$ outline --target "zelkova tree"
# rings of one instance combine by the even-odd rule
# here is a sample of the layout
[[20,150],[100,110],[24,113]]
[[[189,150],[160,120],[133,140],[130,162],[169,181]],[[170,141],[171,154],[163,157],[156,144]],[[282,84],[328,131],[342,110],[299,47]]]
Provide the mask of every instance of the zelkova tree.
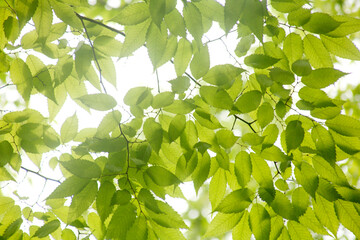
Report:
[[[353,87],[351,94],[329,94],[348,72],[343,71],[339,59],[360,60],[360,53],[356,46],[356,32],[360,31],[360,19],[353,17],[335,3],[332,11],[325,12],[317,8],[317,1],[299,0],[228,0],[219,3],[215,0],[151,0],[135,2],[122,1],[119,8],[111,8],[103,1],[89,3],[83,0],[0,0],[0,90],[2,107],[0,125],[0,177],[2,194],[0,198],[0,239],[63,239],[180,240],[190,236],[186,229],[195,228],[194,222],[187,223],[165,200],[165,196],[185,198],[179,186],[190,181],[197,192],[204,188],[211,206],[209,211],[210,223],[191,238],[223,237],[229,231],[234,239],[320,239],[327,234],[330,239],[346,236],[360,239],[360,192],[359,174],[360,128],[358,99],[359,87]],[[115,70],[116,61],[121,58],[130,58],[138,48],[146,48],[155,74],[161,72],[163,64],[171,66],[177,77],[167,79],[162,76],[153,84],[154,88],[140,86],[128,90],[122,102],[115,100],[116,88],[124,88],[126,79],[116,80],[122,69]],[[52,191],[34,205],[27,206],[25,197],[17,194],[13,186],[35,177],[53,185]],[[105,113],[97,128],[78,127],[79,114],[72,115],[58,125],[57,117],[67,100],[94,114]],[[211,64],[212,42],[222,41],[232,36],[237,45],[226,50],[234,63]],[[42,114],[29,103],[40,94],[47,100],[48,114]],[[217,27],[220,38],[208,39],[206,33]],[[38,167],[38,172],[23,164],[28,160]],[[51,168],[63,173],[61,178],[53,178]],[[167,91],[160,91],[165,83],[172,87]],[[89,83],[97,90],[89,92]]]

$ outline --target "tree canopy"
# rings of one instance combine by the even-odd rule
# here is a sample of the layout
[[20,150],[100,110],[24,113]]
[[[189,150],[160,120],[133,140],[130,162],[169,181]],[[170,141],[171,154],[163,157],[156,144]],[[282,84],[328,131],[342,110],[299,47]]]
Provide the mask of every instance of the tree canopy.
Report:
[[[360,238],[360,113],[359,109],[360,81],[344,69],[345,64],[360,60],[360,52],[356,46],[360,25],[355,2],[352,7],[345,1],[275,0],[191,0],[163,0],[121,1],[120,6],[113,7],[105,1],[67,0],[2,0],[0,4],[0,158],[0,239],[74,239],[169,240],[219,238],[231,235],[232,239],[313,239],[351,237]],[[132,58],[139,48],[146,49],[156,80],[151,86],[138,86],[127,90],[123,99],[118,99],[118,89],[126,87],[127,78],[117,80],[122,70],[115,67],[119,59]],[[207,216],[191,217],[177,213],[166,200],[167,196],[186,199],[180,188],[185,182],[191,182],[202,203],[188,201],[190,206],[200,210],[208,200],[211,206]],[[94,128],[81,127],[81,114],[75,113],[58,122],[69,101],[93,115],[103,117]],[[37,178],[44,182],[28,191],[39,194],[36,203],[28,203],[27,197],[16,192],[23,183]],[[215,51],[213,42],[223,42],[230,60],[215,64],[211,60]],[[349,74],[353,84],[346,88],[336,89]],[[206,35],[215,28],[219,37],[210,38]],[[227,47],[226,39],[232,38],[236,45]],[[51,186],[51,191],[43,197],[45,186]],[[40,104],[31,104],[40,95]]]

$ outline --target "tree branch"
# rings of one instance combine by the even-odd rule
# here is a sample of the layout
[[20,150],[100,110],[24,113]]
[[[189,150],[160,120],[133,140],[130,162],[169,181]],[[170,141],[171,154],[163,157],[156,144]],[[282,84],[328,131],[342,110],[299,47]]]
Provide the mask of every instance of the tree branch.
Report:
[[249,122],[243,119],[236,115],[234,115],[235,119],[237,119],[243,122],[248,125],[253,132],[256,133],[256,132],[252,126],[251,125],[256,121]]
[[[81,15],[75,12],[75,13],[82,22],[83,24],[83,20],[85,20],[99,25],[110,30],[119,34],[125,37],[126,37],[126,34],[123,32],[107,25],[101,22]],[[196,79],[189,74],[190,73],[185,72],[184,74],[191,79],[194,83],[200,87],[201,85]],[[172,60],[169,61],[173,64],[174,64],[174,61]],[[145,43],[143,46],[147,47],[146,46]],[[83,25],[86,31],[84,24]],[[89,40],[90,42],[90,39]]]
[[26,170],[24,171],[32,173],[38,176],[43,178],[43,179],[56,182],[60,184],[62,183],[60,182],[62,181],[51,178],[47,177],[43,175],[38,172],[32,170],[24,167],[22,166],[21,165],[21,169]]
[[94,56],[94,60],[97,66],[99,73],[99,80],[102,87],[105,93],[107,93],[106,89],[103,83],[102,76],[102,70],[99,63],[96,55],[94,46],[93,45],[89,35],[86,27],[84,23],[83,19],[80,15],[76,13],[78,17],[79,16],[80,16],[79,19],[80,19],[82,24],[87,37],[92,50],[93,56]]

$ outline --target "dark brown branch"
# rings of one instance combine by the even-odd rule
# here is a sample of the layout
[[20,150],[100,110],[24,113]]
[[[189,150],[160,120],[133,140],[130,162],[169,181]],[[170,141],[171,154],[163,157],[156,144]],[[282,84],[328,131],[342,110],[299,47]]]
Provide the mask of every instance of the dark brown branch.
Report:
[[21,165],[21,169],[26,170],[24,171],[32,173],[38,176],[43,178],[43,179],[56,182],[60,184],[62,183],[60,182],[62,181],[51,178],[47,177],[43,175],[38,172],[32,170],[24,167],[22,166]]
[[234,115],[235,119],[237,119],[243,122],[248,125],[253,132],[256,133],[256,132],[252,126],[250,125],[256,121],[249,122],[243,119],[236,115]]

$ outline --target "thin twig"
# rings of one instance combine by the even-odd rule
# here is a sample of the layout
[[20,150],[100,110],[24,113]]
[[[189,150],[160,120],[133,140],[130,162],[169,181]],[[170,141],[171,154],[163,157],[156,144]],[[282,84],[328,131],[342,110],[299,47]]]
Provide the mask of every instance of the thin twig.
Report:
[[243,119],[236,115],[234,115],[235,119],[237,119],[247,124],[254,133],[256,133],[256,132],[252,126],[251,126],[254,121],[253,122],[249,122]]
[[56,182],[60,184],[62,183],[60,182],[62,181],[51,178],[47,177],[43,175],[38,172],[32,170],[24,167],[22,166],[21,165],[21,169],[26,170],[24,171],[32,173],[38,176],[43,178],[43,179]]
[[14,14],[16,14],[16,12],[7,1],[8,0],[4,0],[5,2]]
[[[96,55],[94,46],[93,45],[89,35],[87,29],[85,25],[82,17],[79,17],[79,20],[80,18],[82,24],[87,37],[92,50],[93,56],[94,56],[94,60],[97,66],[99,73],[99,80],[105,93],[107,93],[106,89],[103,83],[102,76],[102,70],[99,63]],[[80,16],[79,14],[76,15]]]

